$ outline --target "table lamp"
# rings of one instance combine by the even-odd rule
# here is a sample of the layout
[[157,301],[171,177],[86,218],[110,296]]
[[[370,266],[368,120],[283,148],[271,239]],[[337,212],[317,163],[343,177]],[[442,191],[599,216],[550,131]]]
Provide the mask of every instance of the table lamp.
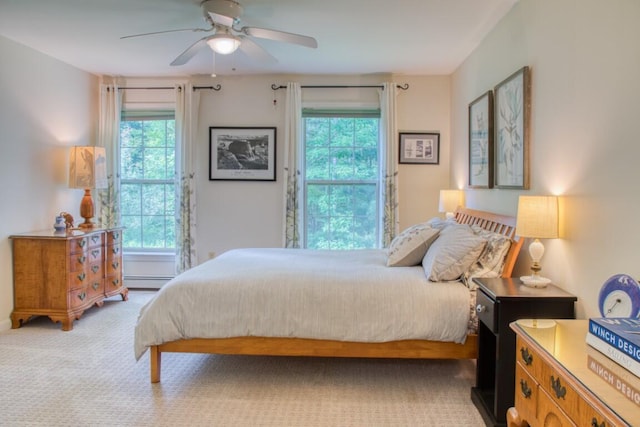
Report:
[[558,197],[554,196],[519,196],[516,229],[516,234],[521,237],[533,238],[534,240],[529,247],[529,253],[532,260],[531,270],[532,274],[528,276],[524,276],[520,278],[525,285],[532,287],[546,287],[551,280],[539,275],[541,268],[540,261],[544,253],[544,247],[539,239],[544,238],[558,238]]
[[95,224],[91,220],[94,215],[94,204],[91,193],[92,189],[107,188],[106,157],[105,147],[83,146],[76,146],[71,148],[70,154],[69,175],[69,188],[82,188],[85,192],[80,205],[80,215],[85,221],[78,226],[81,228],[93,228]]
[[454,212],[458,206],[462,206],[464,202],[464,192],[461,190],[440,190],[439,203],[439,212],[444,212],[446,219],[450,219],[454,218]]

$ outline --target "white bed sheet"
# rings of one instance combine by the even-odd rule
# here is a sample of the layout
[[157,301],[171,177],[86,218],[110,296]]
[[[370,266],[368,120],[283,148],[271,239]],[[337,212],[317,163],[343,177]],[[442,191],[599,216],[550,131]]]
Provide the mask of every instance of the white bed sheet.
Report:
[[381,342],[409,339],[423,339],[463,343],[468,333],[470,290],[461,282],[438,283],[427,281],[422,267],[386,267],[386,250],[322,251],[299,249],[237,249],[225,253],[183,273],[169,282],[141,309],[135,331],[135,356],[138,360],[149,346],[185,338],[224,338],[242,336],[291,337],[361,342]]

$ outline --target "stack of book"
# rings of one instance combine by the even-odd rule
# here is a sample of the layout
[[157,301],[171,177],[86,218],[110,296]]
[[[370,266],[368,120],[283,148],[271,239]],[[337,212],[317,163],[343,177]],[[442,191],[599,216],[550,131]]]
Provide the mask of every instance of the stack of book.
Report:
[[628,318],[591,318],[589,321],[589,328],[586,340],[587,344],[591,346],[631,372],[638,377],[640,377],[640,319]]

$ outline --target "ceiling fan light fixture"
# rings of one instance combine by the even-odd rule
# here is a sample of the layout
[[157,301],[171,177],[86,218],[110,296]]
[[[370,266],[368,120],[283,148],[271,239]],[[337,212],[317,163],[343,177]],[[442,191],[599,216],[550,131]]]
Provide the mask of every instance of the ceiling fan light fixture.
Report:
[[217,53],[225,55],[233,53],[240,46],[241,40],[237,37],[227,33],[223,33],[221,34],[217,34],[211,37],[207,41],[207,43],[212,50]]

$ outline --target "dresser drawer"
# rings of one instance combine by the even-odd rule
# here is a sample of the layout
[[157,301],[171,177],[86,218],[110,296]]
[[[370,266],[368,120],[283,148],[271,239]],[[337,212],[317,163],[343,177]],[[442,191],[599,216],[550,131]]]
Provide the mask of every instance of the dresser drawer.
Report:
[[[542,426],[567,427],[576,427],[576,424],[571,420],[547,393],[542,387],[539,388],[538,403],[538,407],[537,409],[539,425]],[[585,425],[580,427],[586,427]]]
[[70,271],[73,272],[80,271],[84,270],[89,263],[88,255],[84,252],[77,253],[71,254],[70,258]]
[[88,248],[89,242],[88,244],[88,240],[85,236],[84,238],[76,238],[69,240],[69,253],[75,253],[82,252],[86,249]]
[[536,411],[538,399],[538,384],[529,374],[523,366],[519,362],[516,363],[515,376],[515,396],[514,400],[519,413],[524,419],[533,420],[536,418]]
[[104,235],[105,234],[102,233],[98,234],[93,234],[88,237],[89,243],[89,247],[102,247],[103,245],[103,239]]
[[478,290],[476,298],[476,310],[479,320],[483,323],[493,332],[498,333],[497,323],[498,325],[497,313],[495,309],[495,302],[480,290]]
[[539,382],[541,381],[543,361],[536,349],[531,348],[520,336],[516,336],[516,361],[521,364],[523,369],[524,369],[534,378]]
[[111,231],[107,232],[107,245],[120,244],[122,240],[122,231],[120,230],[113,230],[115,231]]
[[581,400],[577,392],[572,387],[568,385],[565,376],[560,374],[555,368],[543,363],[540,376],[538,380],[541,385],[548,393],[550,397],[572,420],[579,420],[579,401]]

